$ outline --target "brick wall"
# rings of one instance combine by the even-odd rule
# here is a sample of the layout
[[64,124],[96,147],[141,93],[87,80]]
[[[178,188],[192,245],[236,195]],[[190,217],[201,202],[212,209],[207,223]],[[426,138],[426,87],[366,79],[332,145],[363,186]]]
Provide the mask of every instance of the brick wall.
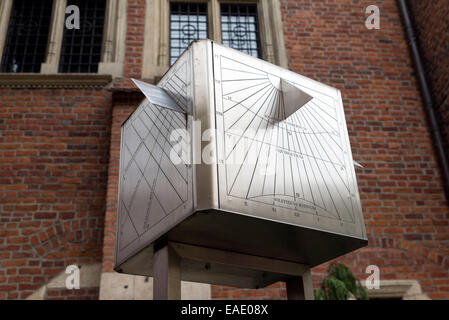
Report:
[[423,1],[413,0],[411,7],[415,22],[416,29],[420,42],[425,65],[426,72],[430,80],[435,98],[436,105],[439,107],[442,125],[446,138],[447,147],[449,144],[449,63],[447,63],[449,55],[449,6],[446,0]]
[[[444,197],[440,175],[399,14],[394,0],[377,1],[369,0],[281,0],[284,34],[290,69],[342,90],[354,156],[366,168],[357,172],[370,246],[341,258],[362,279],[367,265],[376,264],[380,267],[382,279],[418,279],[427,294],[434,298],[449,298],[449,209]],[[141,78],[145,9],[145,0],[129,0],[124,77],[114,80],[113,90],[0,90],[0,299],[24,298],[74,262],[86,264],[102,261],[104,273],[112,271],[114,249],[120,136],[120,125],[141,101],[142,97],[129,81],[130,77]],[[264,290],[238,290],[233,288],[212,286],[213,298],[276,298],[285,299],[285,284],[276,284]],[[365,7],[375,3],[381,8],[381,30],[365,29]],[[62,290],[49,292],[48,298],[97,298],[98,290],[88,289],[78,295]],[[447,93],[447,77],[435,75],[437,84]],[[317,284],[325,272],[325,266],[314,268],[314,279]],[[421,0],[424,9],[432,0]],[[428,42],[434,44],[437,38],[428,37]]]
[[98,299],[99,293],[99,287],[95,288],[82,288],[78,290],[55,289],[48,289],[46,296],[46,300],[91,300]]
[[[72,263],[83,264],[97,263],[101,261],[105,202],[110,123],[110,93],[100,90],[30,90],[0,89],[0,286],[0,299],[25,298]],[[85,294],[97,298],[97,293],[90,291]]]

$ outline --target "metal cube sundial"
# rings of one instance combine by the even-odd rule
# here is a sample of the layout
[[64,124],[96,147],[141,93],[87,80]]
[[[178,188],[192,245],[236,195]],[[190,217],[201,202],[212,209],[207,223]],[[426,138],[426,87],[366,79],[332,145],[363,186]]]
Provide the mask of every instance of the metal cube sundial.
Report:
[[[355,172],[340,91],[336,89],[208,40],[193,43],[169,70],[156,87],[142,82],[135,82],[147,97],[122,126],[118,214],[115,270],[131,274],[152,275],[151,262],[154,248],[161,240],[302,264],[312,267],[361,247],[367,243]],[[241,286],[260,287],[282,279],[280,275],[247,271],[213,265],[205,271],[203,263],[192,259],[182,262],[182,276],[184,280]],[[171,140],[172,134],[176,129],[185,129],[186,136]],[[175,151],[181,139],[187,155],[187,159]],[[206,154],[215,161],[206,163],[202,158]],[[204,134],[210,128],[214,134]]]

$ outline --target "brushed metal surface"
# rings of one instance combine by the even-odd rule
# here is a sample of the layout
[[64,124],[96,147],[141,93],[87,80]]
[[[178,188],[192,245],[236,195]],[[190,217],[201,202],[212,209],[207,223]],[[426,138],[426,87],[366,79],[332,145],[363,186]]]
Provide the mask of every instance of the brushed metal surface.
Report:
[[[182,217],[186,217],[193,212],[193,173],[191,159],[186,159],[175,156],[175,164],[172,160],[171,150],[180,141],[171,141],[170,136],[173,130],[179,129],[190,130],[192,119],[185,114],[152,103],[146,98],[143,102],[122,126],[122,137],[120,162],[119,185],[118,214],[115,257],[117,263],[121,263],[147,246],[171,228],[175,226]],[[183,110],[191,111],[193,96],[191,65],[191,52],[187,51],[164,76],[159,84]]]
[[[205,40],[194,42],[169,70],[158,85],[186,112],[182,113],[156,105],[146,99],[122,126],[122,138],[119,181],[119,195],[115,269],[134,274],[146,274],[147,263],[142,260],[142,251],[146,256],[156,240],[162,237],[171,241],[287,261],[314,266],[366,245],[366,236],[354,167],[340,91],[336,89],[229,48]],[[190,158],[175,165],[169,156],[176,142],[170,140],[170,133],[179,127],[188,131],[184,147]],[[193,279],[197,280],[202,271],[195,270],[196,262],[185,262]],[[212,163],[205,163],[202,156],[205,150],[212,155]],[[259,278],[244,283],[266,283]],[[217,283],[224,282],[217,273]],[[209,281],[213,282],[214,274],[210,273]],[[252,275],[260,278],[260,272]],[[272,280],[280,279],[277,274]]]
[[[336,89],[231,49],[214,44],[214,71],[218,137],[217,142],[220,203],[220,209],[247,214],[255,217],[364,238],[366,237],[352,156],[340,92]],[[284,81],[313,97],[288,118],[284,117],[286,108],[282,90]]]

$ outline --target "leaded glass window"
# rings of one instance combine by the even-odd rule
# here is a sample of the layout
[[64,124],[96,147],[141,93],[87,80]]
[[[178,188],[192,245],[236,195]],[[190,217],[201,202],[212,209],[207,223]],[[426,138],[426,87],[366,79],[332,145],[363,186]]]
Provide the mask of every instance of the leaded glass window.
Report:
[[1,65],[1,72],[16,73],[40,73],[41,65],[45,60],[51,18],[53,0],[14,0],[7,32]]
[[196,3],[172,2],[170,5],[170,65],[172,65],[193,40],[206,39],[208,36],[208,18],[207,3]]
[[257,4],[231,4],[221,3],[221,15],[222,41],[223,45],[227,46],[253,56],[261,58],[262,54],[261,55],[259,32],[258,25]]
[[106,0],[67,0],[67,6],[74,5],[79,6],[80,12],[80,29],[71,29],[65,28],[62,43],[59,70],[62,73],[94,73],[98,72],[98,66],[101,59],[103,40],[103,34],[105,22]]

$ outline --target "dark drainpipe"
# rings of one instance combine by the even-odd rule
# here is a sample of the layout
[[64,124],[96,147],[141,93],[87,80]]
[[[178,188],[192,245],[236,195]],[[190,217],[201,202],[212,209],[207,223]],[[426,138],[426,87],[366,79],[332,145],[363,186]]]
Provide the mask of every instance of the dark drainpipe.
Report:
[[448,156],[445,149],[438,119],[436,108],[431,90],[425,74],[424,68],[411,18],[410,17],[410,13],[407,2],[408,0],[397,0],[398,5],[403,19],[403,22],[409,45],[412,57],[415,65],[417,76],[420,86],[425,108],[427,115],[435,148],[439,161],[446,198],[449,202],[449,167]]

